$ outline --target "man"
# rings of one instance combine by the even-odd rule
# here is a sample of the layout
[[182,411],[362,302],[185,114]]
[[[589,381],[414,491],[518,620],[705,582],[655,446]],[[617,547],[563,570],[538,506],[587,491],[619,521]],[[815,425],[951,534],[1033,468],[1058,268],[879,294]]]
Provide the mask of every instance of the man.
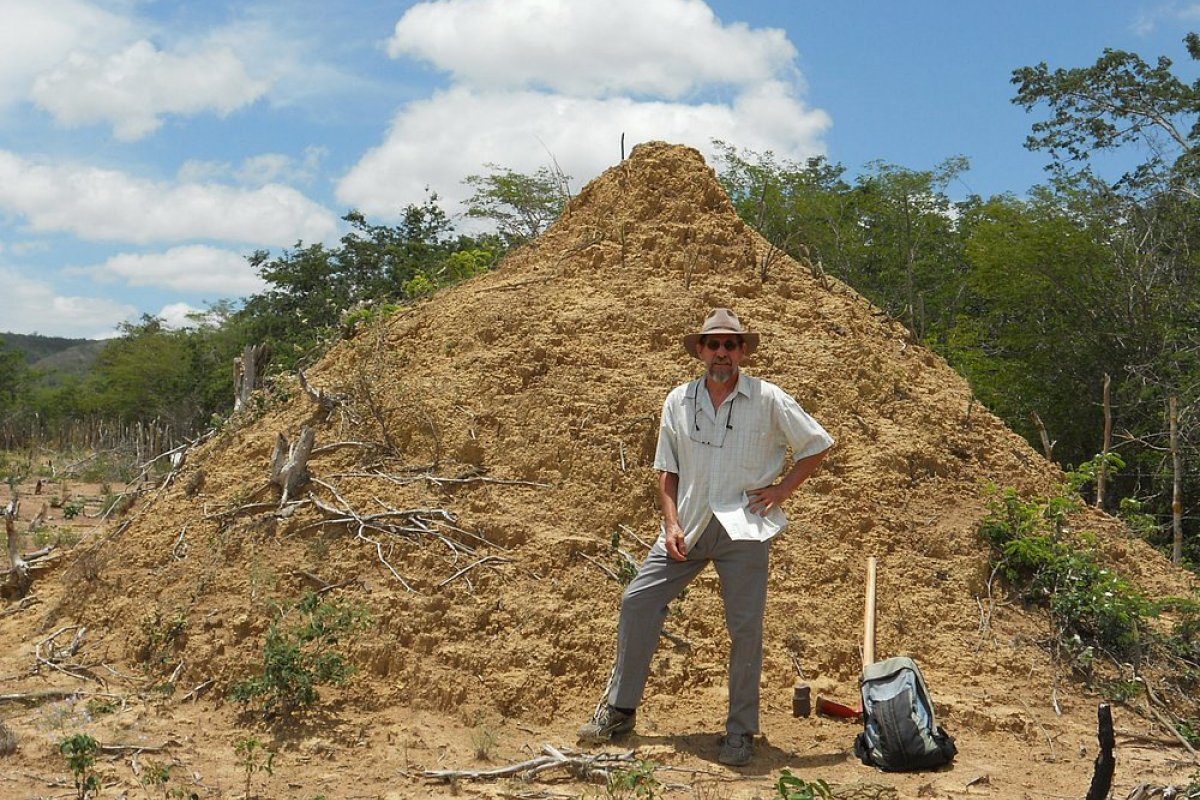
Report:
[[[706,365],[706,375],[671,390],[664,404],[655,459],[663,520],[660,537],[622,597],[618,637],[618,651],[605,702],[579,731],[579,739],[595,744],[632,731],[668,605],[711,560],[719,576],[731,646],[729,669],[729,709],[718,761],[731,766],[746,765],[753,756],[753,739],[759,728],[759,686],[762,664],[762,636],[767,584],[769,540],[788,524],[780,505],[819,466],[835,440],[780,387],[740,373],[741,363],[758,349],[759,335],[744,328],[732,309],[716,308],[708,315],[700,332],[683,337],[685,350]],[[789,449],[794,463],[778,482]]]

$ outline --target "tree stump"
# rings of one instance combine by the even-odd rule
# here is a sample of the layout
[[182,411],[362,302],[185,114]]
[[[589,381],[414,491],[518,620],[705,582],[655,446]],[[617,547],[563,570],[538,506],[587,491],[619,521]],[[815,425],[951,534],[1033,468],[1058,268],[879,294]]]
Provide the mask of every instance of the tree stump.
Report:
[[280,508],[286,504],[309,479],[307,464],[315,442],[315,429],[310,426],[304,426],[295,444],[290,444],[286,436],[278,434],[272,458],[270,483],[281,488]]
[[11,568],[5,575],[3,584],[0,584],[0,594],[8,598],[15,599],[23,597],[28,593],[32,583],[32,576],[28,565],[20,554],[15,522],[20,504],[15,497],[4,510],[5,528],[6,533],[8,558]]

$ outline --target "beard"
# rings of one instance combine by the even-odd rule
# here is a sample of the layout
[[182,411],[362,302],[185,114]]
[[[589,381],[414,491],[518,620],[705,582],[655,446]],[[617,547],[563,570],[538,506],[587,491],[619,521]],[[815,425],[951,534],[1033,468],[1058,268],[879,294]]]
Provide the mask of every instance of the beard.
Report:
[[708,376],[712,379],[719,383],[726,383],[732,379],[736,374],[736,368],[731,364],[722,364],[712,363],[708,369]]

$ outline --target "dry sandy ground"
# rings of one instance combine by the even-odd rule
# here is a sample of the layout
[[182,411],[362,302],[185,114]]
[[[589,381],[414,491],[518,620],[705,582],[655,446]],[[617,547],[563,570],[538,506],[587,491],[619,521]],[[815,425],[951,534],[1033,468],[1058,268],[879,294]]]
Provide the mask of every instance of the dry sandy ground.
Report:
[[[781,769],[835,785],[838,797],[1082,797],[1092,776],[1099,695],[1050,654],[1049,622],[990,583],[989,553],[977,533],[987,482],[1031,493],[1053,492],[1062,475],[976,402],[960,376],[846,286],[790,259],[774,259],[762,274],[768,245],[738,219],[708,165],[691,149],[648,143],[584,189],[558,224],[499,268],[342,341],[307,373],[311,385],[339,399],[330,411],[315,404],[292,379],[270,393],[266,411],[233,422],[194,450],[170,485],[145,493],[120,524],[97,529],[35,585],[38,603],[0,608],[0,694],[75,689],[78,699],[0,703],[0,717],[20,738],[20,750],[0,760],[0,797],[70,796],[69,775],[53,743],[81,730],[116,748],[100,762],[105,797],[147,797],[136,776],[150,761],[174,765],[171,783],[203,797],[241,797],[245,783],[233,747],[252,735],[276,753],[273,776],[255,775],[252,794],[277,798],[601,797],[605,790],[557,770],[531,781],[436,782],[422,774],[435,769],[484,769],[536,757],[545,745],[566,748],[602,693],[610,665],[620,588],[610,577],[613,535],[635,557],[657,533],[652,455],[662,397],[698,369],[679,343],[713,305],[732,305],[764,341],[746,369],[792,392],[839,440],[835,453],[788,504],[792,524],[773,547],[765,661],[763,739],[749,768],[718,766],[727,647],[715,575],[706,571],[667,622],[675,641],[659,648],[635,736],[610,750],[655,760],[667,797],[770,798]],[[797,661],[816,691],[853,701],[859,673],[865,560],[880,559],[878,655],[909,654],[921,664],[960,757],[944,771],[894,776],[863,766],[852,755],[855,723],[789,715]],[[346,647],[359,671],[346,688],[325,690],[315,713],[273,728],[227,699],[228,687],[260,664],[272,603],[335,584],[329,593],[370,611],[372,623]],[[1123,798],[1138,784],[1186,783],[1196,766],[1149,710],[1143,697],[1115,707],[1118,764],[1114,796]],[[1089,514],[1077,524],[1095,532],[1107,562],[1153,596],[1191,594],[1186,577],[1104,515]],[[277,434],[294,441],[305,424],[318,431],[310,484],[286,510],[265,483]],[[87,627],[77,652],[51,666],[38,661],[39,643],[66,626]],[[154,664],[145,659],[147,629],[178,618],[183,632]],[[1164,699],[1180,717],[1194,716],[1194,698],[1171,692]],[[361,527],[345,519],[382,513],[387,524]],[[87,702],[114,700],[111,713],[87,714]],[[1157,686],[1163,664],[1142,665]],[[173,694],[156,689],[174,676]]]

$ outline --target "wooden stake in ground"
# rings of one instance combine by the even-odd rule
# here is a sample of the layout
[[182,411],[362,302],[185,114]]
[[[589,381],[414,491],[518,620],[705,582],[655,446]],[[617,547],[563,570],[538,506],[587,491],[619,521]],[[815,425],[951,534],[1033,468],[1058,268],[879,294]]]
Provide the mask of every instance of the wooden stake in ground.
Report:
[[863,666],[865,668],[875,663],[876,592],[877,570],[877,562],[875,556],[870,556],[867,563],[867,577],[865,603],[864,623]]

